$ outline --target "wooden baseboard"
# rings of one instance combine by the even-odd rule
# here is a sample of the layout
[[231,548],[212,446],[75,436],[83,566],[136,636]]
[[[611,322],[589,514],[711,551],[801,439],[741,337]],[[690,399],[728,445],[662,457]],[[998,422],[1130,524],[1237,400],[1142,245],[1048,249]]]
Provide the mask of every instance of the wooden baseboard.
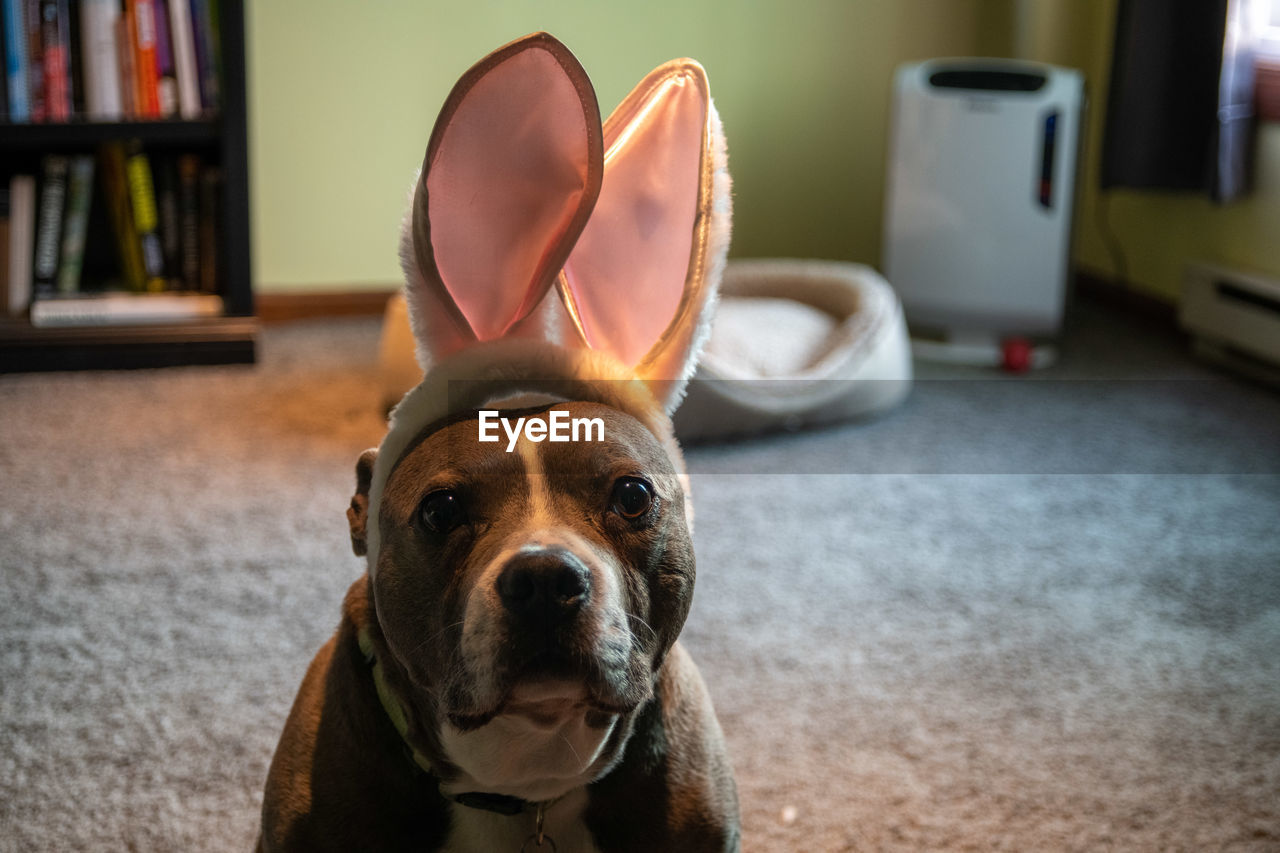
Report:
[[260,294],[256,295],[256,313],[261,323],[268,324],[280,323],[306,319],[364,316],[381,316],[384,312],[387,301],[397,291],[393,289],[386,290],[286,292]]

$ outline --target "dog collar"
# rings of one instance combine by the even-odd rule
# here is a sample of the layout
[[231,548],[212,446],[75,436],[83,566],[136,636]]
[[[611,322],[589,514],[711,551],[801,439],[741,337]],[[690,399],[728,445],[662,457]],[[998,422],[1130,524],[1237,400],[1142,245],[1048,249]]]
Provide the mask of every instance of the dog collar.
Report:
[[371,672],[377,695],[384,710],[402,740],[407,756],[412,762],[416,770],[426,774],[434,780],[441,795],[447,799],[465,807],[487,811],[506,816],[514,816],[527,811],[535,811],[537,816],[537,833],[541,835],[541,827],[546,809],[558,802],[561,796],[549,801],[534,802],[513,796],[484,792],[465,792],[453,794],[440,790],[438,781],[432,771],[429,760],[418,751],[408,739],[408,717],[404,707],[385,682],[382,668],[367,629],[360,629],[357,636],[358,646]]
[[402,705],[386,684],[382,668],[367,630],[362,628],[357,635],[358,645],[366,663],[370,668],[377,695],[384,710],[400,737],[410,758],[417,768],[428,774],[432,774],[430,762],[413,745],[408,738],[408,717]]

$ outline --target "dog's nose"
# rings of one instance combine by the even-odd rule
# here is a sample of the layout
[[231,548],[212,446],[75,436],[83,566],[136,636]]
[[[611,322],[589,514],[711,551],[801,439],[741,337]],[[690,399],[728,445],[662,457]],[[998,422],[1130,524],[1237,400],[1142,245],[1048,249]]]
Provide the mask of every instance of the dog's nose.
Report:
[[588,569],[570,552],[559,549],[539,551],[518,555],[505,566],[497,582],[498,593],[505,608],[516,616],[530,617],[543,615],[552,620],[564,619],[581,609],[590,592],[590,577]]

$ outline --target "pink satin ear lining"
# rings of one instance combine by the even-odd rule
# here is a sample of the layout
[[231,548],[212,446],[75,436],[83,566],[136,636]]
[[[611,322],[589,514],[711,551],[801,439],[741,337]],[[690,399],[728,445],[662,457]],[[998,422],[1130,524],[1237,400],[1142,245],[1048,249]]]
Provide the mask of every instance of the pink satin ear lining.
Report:
[[568,230],[577,212],[587,186],[589,162],[588,132],[581,97],[554,57],[543,49],[528,49],[513,56],[481,76],[451,117],[426,177],[431,243],[440,280],[479,340],[496,339],[530,310],[545,293],[557,271],[546,269],[548,256]]
[[589,346],[609,352],[627,366],[637,365],[659,341],[677,312],[684,291],[690,258],[699,192],[704,131],[709,107],[705,91],[690,71],[670,75],[648,92],[627,121],[606,129],[604,179],[597,204],[564,269],[565,284]]

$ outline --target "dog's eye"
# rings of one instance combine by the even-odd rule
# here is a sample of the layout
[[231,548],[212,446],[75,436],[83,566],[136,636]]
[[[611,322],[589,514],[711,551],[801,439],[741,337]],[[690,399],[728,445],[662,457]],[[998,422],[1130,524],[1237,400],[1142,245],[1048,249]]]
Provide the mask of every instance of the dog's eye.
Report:
[[630,519],[638,518],[648,510],[653,502],[652,488],[646,481],[633,477],[622,477],[615,483],[612,494],[611,505],[614,510],[624,517]]
[[419,508],[419,516],[423,524],[430,530],[439,534],[446,534],[467,521],[466,514],[458,495],[451,490],[444,489],[430,493],[423,500]]

